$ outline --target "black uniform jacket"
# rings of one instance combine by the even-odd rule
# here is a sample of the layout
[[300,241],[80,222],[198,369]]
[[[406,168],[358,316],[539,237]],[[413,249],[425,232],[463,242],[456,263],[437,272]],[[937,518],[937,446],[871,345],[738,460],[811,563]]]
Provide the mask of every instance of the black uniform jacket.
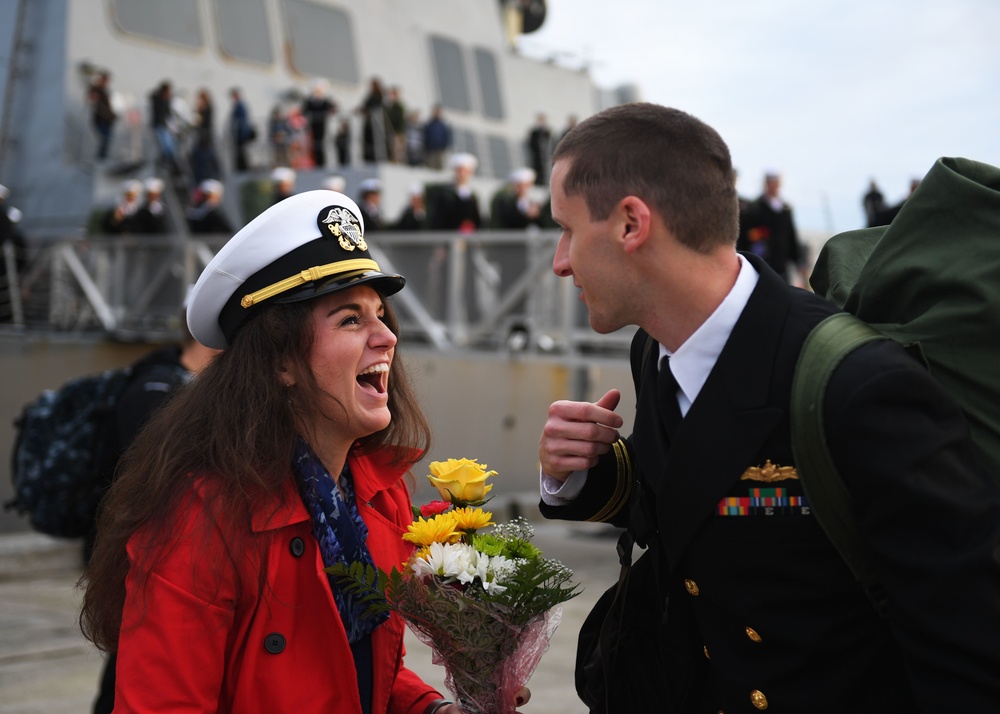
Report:
[[674,678],[673,708],[665,704],[663,711],[894,712],[998,712],[1000,702],[1000,488],[977,460],[962,412],[921,366],[893,341],[878,341],[856,351],[835,371],[824,401],[825,429],[837,469],[846,480],[884,592],[885,607],[881,617],[812,516],[794,468],[789,426],[790,386],[797,357],[809,329],[836,308],[811,293],[788,286],[756,256],[746,256],[761,277],[716,364],[670,443],[659,423],[655,384],[657,348],[648,351],[646,370],[640,366],[646,335],[640,330],[632,346],[631,364],[638,397],[634,430],[617,457],[613,449],[589,472],[584,490],[569,506],[541,506],[546,517],[629,523],[627,502],[637,471],[648,486],[644,497],[657,530],[650,540],[659,553],[659,586],[668,611],[641,615],[664,640],[664,648],[686,664],[666,672],[637,672],[634,676]]

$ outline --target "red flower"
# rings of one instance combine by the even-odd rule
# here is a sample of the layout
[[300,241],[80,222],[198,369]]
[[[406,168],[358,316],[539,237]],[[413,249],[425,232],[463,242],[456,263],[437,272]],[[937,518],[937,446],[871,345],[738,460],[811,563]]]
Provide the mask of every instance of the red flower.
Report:
[[437,500],[420,506],[420,515],[425,518],[429,518],[440,514],[451,508],[452,504],[447,501],[443,501]]

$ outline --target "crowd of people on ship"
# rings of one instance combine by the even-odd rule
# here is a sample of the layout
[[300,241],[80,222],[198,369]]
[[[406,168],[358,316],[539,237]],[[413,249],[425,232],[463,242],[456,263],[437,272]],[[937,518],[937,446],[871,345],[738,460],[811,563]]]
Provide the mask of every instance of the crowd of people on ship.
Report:
[[[259,129],[252,110],[239,87],[230,89],[228,110],[217,132],[215,103],[208,89],[198,89],[191,107],[168,79],[160,82],[148,93],[148,127],[156,158],[154,175],[141,181],[133,179],[120,185],[120,198],[91,223],[91,231],[114,235],[170,233],[171,228],[162,208],[163,185],[184,187],[176,192],[185,207],[185,220],[190,233],[219,232],[223,226],[237,227],[277,200],[292,193],[297,172],[346,169],[385,162],[452,172],[455,178],[408,188],[405,205],[397,215],[388,215],[381,203],[382,186],[375,180],[365,180],[355,187],[352,197],[367,208],[368,230],[463,229],[520,229],[531,225],[553,227],[545,208],[545,190],[529,190],[547,183],[545,166],[559,136],[549,130],[542,113],[524,141],[526,165],[510,171],[509,181],[481,203],[469,184],[479,165],[475,156],[456,149],[454,131],[440,104],[432,107],[425,121],[419,109],[404,104],[400,86],[386,86],[373,77],[360,105],[348,108],[332,96],[328,81],[314,79],[301,101],[284,101],[273,106]],[[270,199],[233,221],[225,217],[221,203],[226,177],[262,169],[270,169]],[[108,70],[96,72],[87,94],[97,145],[97,162],[109,161],[117,114]],[[145,200],[160,207],[157,222],[139,218],[139,205]],[[571,117],[566,130],[576,122]]]
[[[470,184],[479,162],[475,156],[457,149],[454,130],[441,105],[432,106],[425,120],[420,110],[404,101],[402,88],[373,77],[361,102],[353,107],[335,98],[326,79],[313,79],[306,92],[291,92],[285,100],[274,105],[260,126],[239,87],[230,89],[228,110],[217,133],[214,99],[206,88],[198,89],[190,108],[168,79],[162,81],[148,94],[148,123],[157,158],[155,176],[121,185],[121,198],[95,222],[101,232],[114,235],[167,233],[171,230],[163,208],[164,180],[184,185],[185,220],[190,233],[230,233],[265,208],[293,192],[298,171],[330,171],[329,181],[346,191],[348,183],[337,172],[359,167],[390,163],[452,172],[452,179],[410,186],[405,204],[392,216],[382,201],[382,183],[368,178],[352,186],[351,194],[365,213],[366,230],[438,230],[523,229],[530,226],[555,227],[547,205],[548,175],[552,153],[561,138],[578,122],[571,114],[562,130],[552,128],[544,112],[538,112],[523,141],[525,163],[511,171],[506,183],[492,195],[479,197]],[[769,170],[759,199],[741,199],[741,249],[772,257],[775,263],[804,268],[808,258],[797,235],[790,207],[778,193],[781,177]],[[97,161],[107,161],[117,118],[109,71],[97,71],[87,93],[97,145]],[[227,218],[222,201],[227,175],[270,169],[268,194],[252,209],[242,208],[241,215]],[[873,180],[862,201],[867,226],[887,225],[903,204],[888,204]],[[793,282],[801,276],[786,275]]]

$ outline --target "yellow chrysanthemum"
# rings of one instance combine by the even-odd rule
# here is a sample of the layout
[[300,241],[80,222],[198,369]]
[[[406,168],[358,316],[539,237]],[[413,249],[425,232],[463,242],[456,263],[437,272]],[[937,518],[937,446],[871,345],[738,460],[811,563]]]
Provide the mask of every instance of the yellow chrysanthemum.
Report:
[[455,521],[450,511],[429,519],[419,518],[408,527],[408,532],[401,537],[405,540],[423,548],[433,543],[450,543],[457,542],[462,535],[456,528]]
[[475,531],[493,525],[491,512],[485,512],[481,509],[477,508],[459,508],[451,511],[450,514],[453,518],[455,523],[455,530],[463,532],[468,532]]

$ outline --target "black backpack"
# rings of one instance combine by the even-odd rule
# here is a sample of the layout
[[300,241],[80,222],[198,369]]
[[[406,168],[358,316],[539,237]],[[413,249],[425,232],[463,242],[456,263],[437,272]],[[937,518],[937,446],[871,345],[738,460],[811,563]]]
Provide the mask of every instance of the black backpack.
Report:
[[93,526],[99,502],[111,481],[120,451],[114,428],[115,405],[135,372],[131,366],[73,379],[58,389],[45,391],[25,407],[14,422],[16,437],[12,454],[12,475],[15,497],[4,506],[28,515],[33,529],[49,535],[67,538],[85,537]]

